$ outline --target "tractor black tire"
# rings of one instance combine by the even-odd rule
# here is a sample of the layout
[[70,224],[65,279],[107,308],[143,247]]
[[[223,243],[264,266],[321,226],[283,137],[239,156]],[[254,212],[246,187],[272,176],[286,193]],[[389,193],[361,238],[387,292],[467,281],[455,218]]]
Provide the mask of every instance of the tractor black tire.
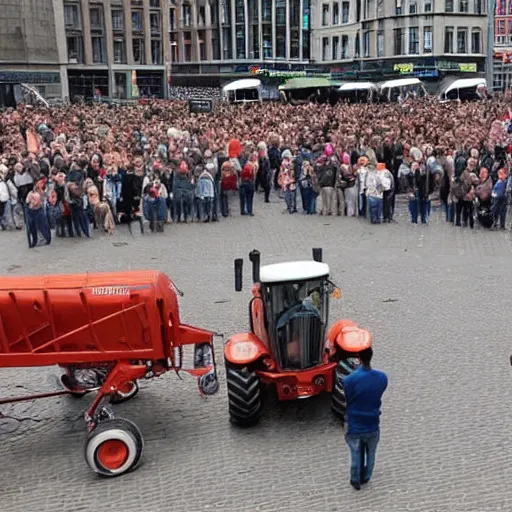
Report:
[[257,422],[261,414],[262,407],[260,379],[254,371],[250,371],[246,368],[241,369],[227,365],[226,367],[227,373],[226,378],[227,382],[229,414],[231,423],[241,426],[249,426]]
[[334,372],[334,381],[332,393],[331,406],[332,412],[344,422],[346,418],[346,410],[347,406],[345,393],[343,385],[343,380],[346,376],[351,374],[357,367],[357,365],[352,364],[345,360],[339,362]]

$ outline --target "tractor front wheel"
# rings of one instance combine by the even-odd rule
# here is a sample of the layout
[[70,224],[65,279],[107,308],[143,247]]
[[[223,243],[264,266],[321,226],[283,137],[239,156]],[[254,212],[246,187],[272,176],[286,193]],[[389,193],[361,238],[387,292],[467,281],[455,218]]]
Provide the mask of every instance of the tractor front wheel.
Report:
[[230,422],[242,426],[248,426],[253,424],[259,419],[262,408],[260,379],[254,371],[250,371],[246,368],[243,369],[227,366],[227,384]]
[[342,382],[343,375],[339,369],[340,368],[336,368],[334,375],[334,383],[332,392],[331,405],[331,409],[333,413],[343,421],[345,421],[346,409],[347,407],[346,398]]
[[137,464],[142,454],[143,448],[143,439],[139,429],[135,424],[125,419],[119,418],[114,418],[101,421],[89,434],[85,446],[85,458],[87,463],[93,471],[101,475],[110,477],[122,475],[134,468]]

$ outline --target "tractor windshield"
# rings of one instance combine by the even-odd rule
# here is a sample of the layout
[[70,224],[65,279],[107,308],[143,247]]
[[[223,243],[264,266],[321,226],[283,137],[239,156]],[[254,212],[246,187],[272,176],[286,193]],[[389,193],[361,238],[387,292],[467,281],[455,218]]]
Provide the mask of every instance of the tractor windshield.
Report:
[[320,363],[322,358],[325,329],[328,321],[328,282],[323,277],[315,280],[282,283],[265,285],[263,292],[265,296],[266,314],[269,326],[272,350],[282,369],[301,369],[310,367]]

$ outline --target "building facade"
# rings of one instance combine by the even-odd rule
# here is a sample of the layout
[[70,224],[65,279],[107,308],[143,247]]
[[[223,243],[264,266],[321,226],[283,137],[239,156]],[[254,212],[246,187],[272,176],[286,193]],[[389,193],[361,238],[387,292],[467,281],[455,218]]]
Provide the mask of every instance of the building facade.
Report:
[[496,0],[496,7],[494,25],[494,54],[493,85],[495,89],[509,89],[512,85],[512,0]]
[[317,3],[312,20],[313,25],[312,52],[318,61],[332,65],[339,64],[340,72],[382,70],[392,71],[436,79],[447,73],[471,73],[484,71],[487,33],[487,4],[485,0],[354,0],[329,1],[325,0]]

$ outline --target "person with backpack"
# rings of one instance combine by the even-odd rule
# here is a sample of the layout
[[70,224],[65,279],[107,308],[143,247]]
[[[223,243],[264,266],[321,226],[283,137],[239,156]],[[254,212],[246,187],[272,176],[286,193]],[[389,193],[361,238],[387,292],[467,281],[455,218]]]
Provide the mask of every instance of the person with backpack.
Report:
[[333,215],[336,201],[335,188],[337,176],[337,170],[331,158],[324,154],[319,160],[317,160],[315,171],[318,178],[322,203],[322,207],[320,215]]
[[254,166],[251,162],[247,162],[244,166],[240,173],[240,211],[241,215],[248,215],[253,216],[253,209],[254,185],[256,174]]
[[229,161],[224,161],[221,166],[221,171],[220,186],[221,190],[220,195],[220,199],[221,213],[223,217],[229,217],[229,196],[235,194],[238,188],[236,172]]
[[188,222],[192,217],[193,194],[194,188],[191,175],[188,164],[185,160],[182,160],[179,165],[177,171],[173,172],[173,182],[172,186],[173,194],[173,222]]

